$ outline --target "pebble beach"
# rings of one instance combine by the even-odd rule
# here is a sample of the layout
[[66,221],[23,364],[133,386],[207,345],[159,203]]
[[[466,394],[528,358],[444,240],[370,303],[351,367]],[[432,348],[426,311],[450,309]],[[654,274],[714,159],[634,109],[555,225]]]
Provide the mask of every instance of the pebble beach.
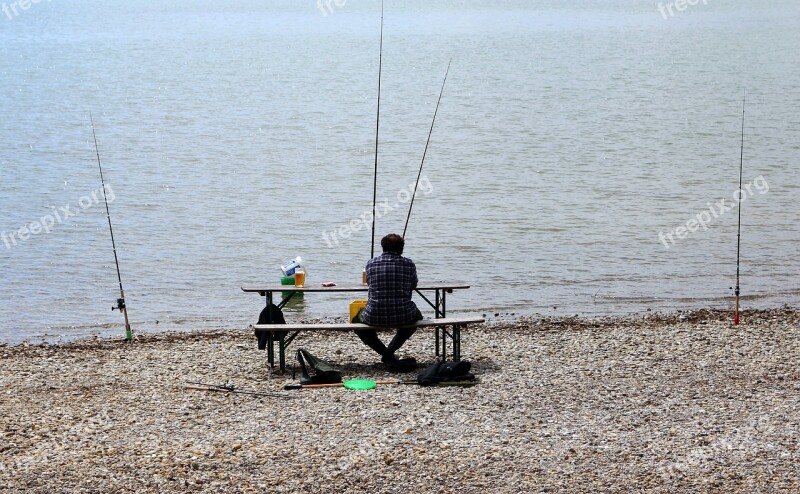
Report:
[[[133,341],[93,339],[57,344],[0,346],[0,492],[413,492],[800,492],[800,370],[800,311],[784,308],[745,313],[741,326],[730,325],[730,314],[712,310],[602,318],[529,316],[472,327],[464,332],[461,352],[481,381],[473,387],[424,387],[403,384],[381,385],[371,391],[352,391],[341,388],[283,391],[284,384],[299,382],[299,375],[272,373],[249,329],[140,335]],[[363,378],[377,380],[415,377],[388,373],[353,334],[330,333],[299,336],[293,343],[342,368],[344,379]],[[403,354],[416,357],[422,366],[434,362],[433,332],[421,330],[403,347]],[[238,389],[270,393],[269,397],[186,389],[187,381],[235,384]]]

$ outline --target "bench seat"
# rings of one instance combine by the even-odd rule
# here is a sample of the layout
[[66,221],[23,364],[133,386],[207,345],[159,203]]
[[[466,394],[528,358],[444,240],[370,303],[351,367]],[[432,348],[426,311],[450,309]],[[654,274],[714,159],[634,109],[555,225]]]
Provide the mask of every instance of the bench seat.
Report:
[[267,331],[313,331],[317,330],[348,331],[367,329],[381,330],[412,327],[434,327],[439,326],[477,324],[486,322],[482,317],[460,318],[449,318],[429,319],[423,319],[412,324],[389,326],[372,326],[360,323],[307,323],[285,324],[259,324],[253,325],[254,330],[258,332]]
[[[282,324],[257,324],[251,326],[255,333],[268,333],[268,360],[271,368],[275,368],[273,343],[278,342],[280,365],[280,371],[285,373],[285,351],[294,338],[302,331],[330,331],[381,330],[416,327],[417,328],[432,327],[436,328],[436,356],[440,356],[440,342],[442,358],[446,359],[446,338],[450,337],[453,348],[453,359],[457,361],[461,359],[461,329],[471,324],[481,324],[486,321],[481,317],[447,317],[435,319],[424,319],[411,324],[399,326],[372,326],[360,323],[316,323]],[[446,326],[451,326],[451,332],[447,331]]]

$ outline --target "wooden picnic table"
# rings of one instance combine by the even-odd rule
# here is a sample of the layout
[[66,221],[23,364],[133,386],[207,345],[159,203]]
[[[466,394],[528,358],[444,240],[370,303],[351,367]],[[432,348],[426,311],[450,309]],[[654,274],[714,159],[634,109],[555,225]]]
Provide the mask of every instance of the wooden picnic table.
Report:
[[[360,284],[348,284],[325,287],[320,284],[307,284],[303,287],[297,287],[293,285],[267,284],[242,285],[241,290],[246,293],[256,293],[266,298],[266,307],[274,303],[274,292],[281,292],[281,300],[276,306],[282,308],[298,293],[368,293],[368,286]],[[446,310],[447,294],[459,289],[469,289],[469,285],[462,283],[438,281],[420,281],[414,291],[434,310],[435,319],[446,318]],[[274,368],[274,351],[275,333],[277,336],[281,371],[285,371],[285,349],[298,332],[286,338],[285,331],[280,331],[276,328],[268,333],[267,349],[270,366]],[[457,344],[460,352],[460,337],[458,326],[454,326],[454,331],[452,335],[447,333],[444,327],[436,325],[435,329],[436,347],[436,355],[440,355],[440,330],[443,352],[445,336],[451,336]],[[433,301],[422,292],[433,292]]]
[[[273,293],[278,292],[285,292],[286,296],[276,305],[282,309],[296,293],[317,293],[368,292],[368,286],[359,284],[338,285],[330,287],[324,287],[319,284],[308,284],[303,287],[297,287],[290,285],[271,284],[259,285],[245,285],[241,287],[242,291],[249,293],[257,293],[262,296],[266,296],[266,305],[273,303]],[[419,282],[415,292],[434,310],[436,318],[446,317],[446,295],[456,290],[470,288],[468,284],[439,281],[429,282]],[[422,292],[434,292],[433,301],[425,296]]]

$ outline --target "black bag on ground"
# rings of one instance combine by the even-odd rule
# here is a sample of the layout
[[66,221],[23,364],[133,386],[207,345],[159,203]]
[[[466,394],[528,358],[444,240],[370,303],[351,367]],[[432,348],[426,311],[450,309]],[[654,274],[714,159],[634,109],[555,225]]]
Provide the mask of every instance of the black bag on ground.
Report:
[[[274,304],[270,304],[262,310],[259,316],[257,324],[287,324],[280,308]],[[255,335],[258,341],[258,350],[265,350],[268,340],[268,332],[255,332]],[[281,334],[285,335],[288,332],[274,332],[274,337],[280,338]]]
[[417,376],[418,383],[423,386],[432,386],[443,382],[462,381],[475,381],[475,375],[469,372],[472,364],[468,361],[448,362],[438,362],[428,367]]
[[[329,384],[342,382],[342,376],[340,371],[335,367],[326,361],[319,359],[303,348],[299,348],[296,353],[301,369],[301,375],[300,382],[302,385],[313,384]],[[306,364],[307,360],[308,366],[314,371],[315,375],[310,377]]]

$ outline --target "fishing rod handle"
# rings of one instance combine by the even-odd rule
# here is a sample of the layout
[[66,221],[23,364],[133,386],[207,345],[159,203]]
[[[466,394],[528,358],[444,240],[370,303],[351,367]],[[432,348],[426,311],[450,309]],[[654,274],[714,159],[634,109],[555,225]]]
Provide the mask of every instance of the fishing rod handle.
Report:
[[184,387],[186,388],[185,389],[193,390],[208,391],[223,391],[225,390],[217,389],[213,388],[209,386],[196,386],[188,385]]
[[299,384],[288,384],[284,386],[285,390],[312,389],[322,388],[339,387],[343,387],[343,383],[332,383],[328,384],[311,384],[307,385]]

